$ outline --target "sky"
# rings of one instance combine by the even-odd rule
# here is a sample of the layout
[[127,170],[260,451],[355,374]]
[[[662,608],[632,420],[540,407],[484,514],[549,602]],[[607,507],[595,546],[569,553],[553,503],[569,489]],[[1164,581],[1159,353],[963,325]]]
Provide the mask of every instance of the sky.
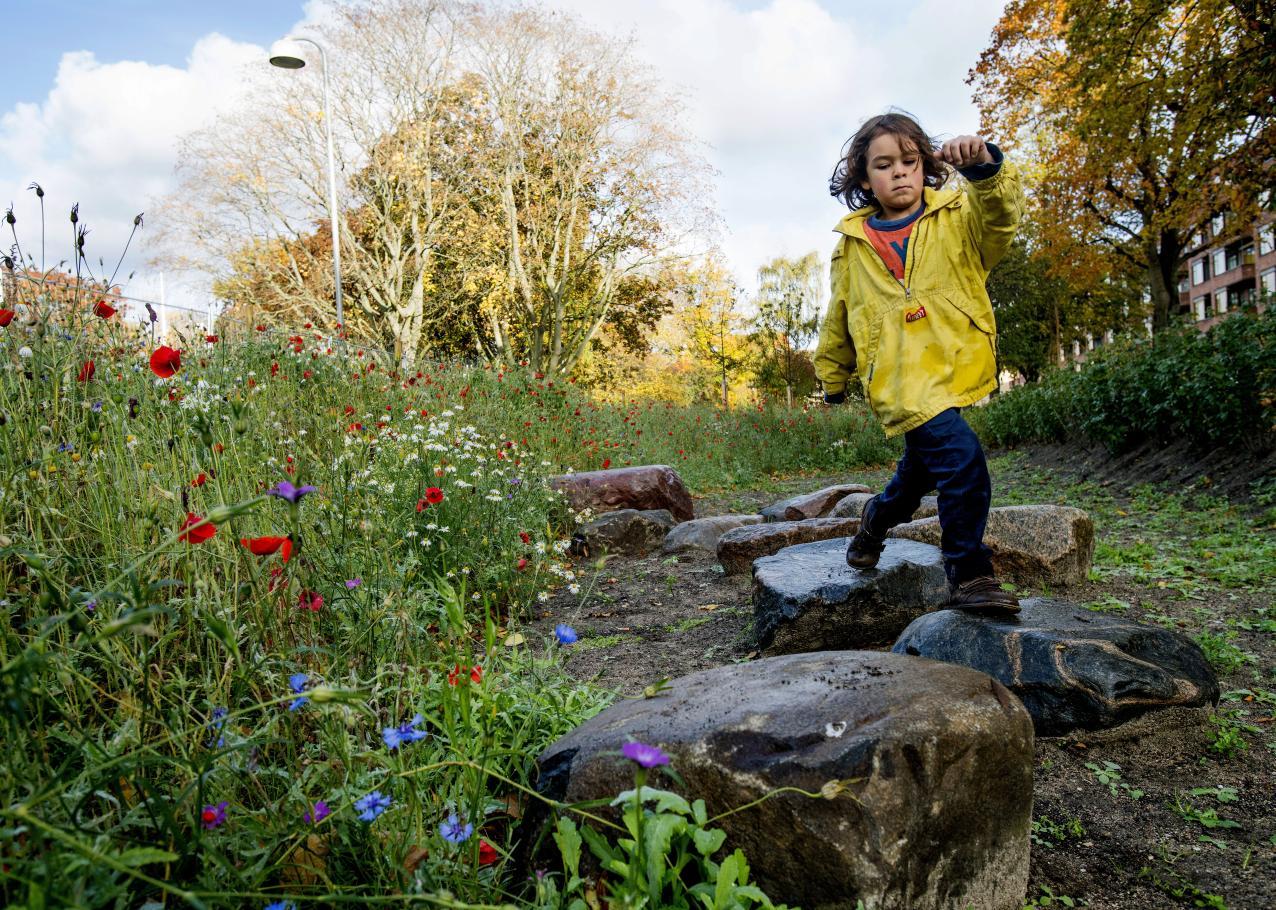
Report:
[[[604,31],[635,37],[635,52],[686,98],[690,129],[706,142],[725,232],[721,243],[740,285],[752,288],[758,266],[778,255],[828,254],[833,245],[832,227],[845,211],[827,192],[828,178],[843,143],[863,120],[894,106],[913,112],[929,132],[945,138],[978,130],[978,116],[964,78],[988,40],[1005,0],[898,0],[543,0]],[[29,252],[39,243],[39,207],[28,185],[35,180],[45,188],[48,259],[66,258],[72,249],[66,213],[75,202],[91,232],[86,250],[113,268],[136,216],[171,190],[178,141],[236,103],[249,71],[265,66],[270,42],[322,16],[324,0],[0,0],[0,16],[6,24],[5,63],[0,81],[0,208],[14,204],[20,240]],[[148,268],[145,226],[121,267],[121,277],[135,272],[124,293],[204,309],[210,300],[207,289]]]

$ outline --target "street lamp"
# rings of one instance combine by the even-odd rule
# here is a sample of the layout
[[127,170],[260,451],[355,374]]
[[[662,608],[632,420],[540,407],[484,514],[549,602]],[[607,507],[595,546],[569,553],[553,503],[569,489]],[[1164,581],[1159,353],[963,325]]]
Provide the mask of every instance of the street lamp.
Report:
[[271,48],[269,61],[273,65],[281,68],[295,70],[306,66],[306,61],[297,42],[304,42],[314,46],[319,52],[321,58],[324,110],[324,121],[326,130],[329,192],[329,210],[332,239],[336,316],[339,332],[344,330],[338,219],[338,208],[329,84],[329,70],[326,51],[322,45],[307,37],[290,35],[274,43]]

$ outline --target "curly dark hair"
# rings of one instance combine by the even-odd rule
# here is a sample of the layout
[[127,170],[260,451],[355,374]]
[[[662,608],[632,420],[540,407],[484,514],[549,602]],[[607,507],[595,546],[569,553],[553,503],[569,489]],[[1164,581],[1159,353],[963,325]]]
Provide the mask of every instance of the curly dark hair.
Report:
[[870,205],[881,207],[871,189],[865,189],[861,184],[868,181],[867,166],[867,151],[872,139],[885,133],[895,135],[902,149],[915,148],[921,157],[925,185],[938,190],[946,181],[950,172],[936,155],[937,143],[927,135],[915,119],[905,112],[892,112],[868,119],[843,147],[842,156],[835,168],[829,182],[829,191],[832,196],[841,200],[853,210]]

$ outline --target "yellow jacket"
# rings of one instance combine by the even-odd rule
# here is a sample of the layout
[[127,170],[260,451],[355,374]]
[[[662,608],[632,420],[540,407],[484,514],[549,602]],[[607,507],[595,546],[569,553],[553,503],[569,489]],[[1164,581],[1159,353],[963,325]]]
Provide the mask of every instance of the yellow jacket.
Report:
[[985,284],[989,272],[1009,248],[1023,211],[1024,197],[1016,167],[1004,159],[998,172],[988,179],[969,182],[966,190],[924,188],[925,210],[915,224],[909,241],[903,282],[897,281],[865,236],[864,223],[876,209],[867,206],[845,216],[834,229],[841,234],[831,262],[831,295],[814,358],[816,374],[828,395],[844,391],[852,375],[857,374],[871,408],[890,438],[915,428],[950,407],[964,407],[977,401],[996,387],[996,326]]

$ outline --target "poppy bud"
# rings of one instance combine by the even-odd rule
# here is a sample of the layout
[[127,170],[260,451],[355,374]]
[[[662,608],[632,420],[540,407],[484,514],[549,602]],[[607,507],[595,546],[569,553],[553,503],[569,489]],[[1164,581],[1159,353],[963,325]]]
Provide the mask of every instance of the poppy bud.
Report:
[[135,227],[141,227],[143,224],[143,213],[139,213],[135,218],[133,223]]
[[78,214],[78,202],[72,206],[70,216],[70,220],[73,225],[78,223],[79,219]]
[[11,208],[6,211],[5,220],[8,224],[12,226],[16,223],[16,219]]
[[45,195],[45,193],[41,186],[37,183],[33,182],[29,188],[34,189],[35,192],[38,198],[43,199]]

